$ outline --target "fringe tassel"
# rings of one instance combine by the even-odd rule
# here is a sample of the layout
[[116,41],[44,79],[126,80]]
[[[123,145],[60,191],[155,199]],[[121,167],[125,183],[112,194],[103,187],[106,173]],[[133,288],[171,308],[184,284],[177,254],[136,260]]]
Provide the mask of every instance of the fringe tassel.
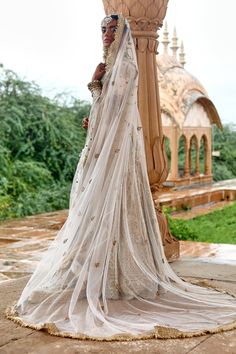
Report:
[[60,337],[78,339],[82,340],[105,341],[132,341],[136,340],[159,339],[169,339],[188,338],[211,334],[219,333],[236,329],[236,321],[228,324],[217,327],[212,329],[208,329],[199,331],[189,332],[183,332],[171,327],[155,326],[153,331],[149,332],[145,334],[137,335],[127,334],[115,335],[107,337],[95,337],[82,334],[78,333],[61,332],[54,323],[46,323],[37,325],[29,323],[24,321],[19,317],[14,304],[14,306],[7,308],[6,313],[6,317],[16,323],[22,325],[20,326],[31,328],[37,330],[44,330],[51,335]]

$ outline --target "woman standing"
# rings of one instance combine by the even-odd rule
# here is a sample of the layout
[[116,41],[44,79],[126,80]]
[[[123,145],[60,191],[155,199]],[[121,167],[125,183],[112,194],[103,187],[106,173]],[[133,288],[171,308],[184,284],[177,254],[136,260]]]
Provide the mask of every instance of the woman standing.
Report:
[[128,23],[121,15],[106,16],[102,23],[102,32],[105,62],[98,65],[91,82],[88,86],[92,93],[94,100],[88,120],[84,122],[84,126],[88,125],[87,139],[77,168],[72,186],[68,219],[45,254],[25,288],[17,304],[8,311],[8,317],[23,325],[38,329],[46,329],[51,334],[76,338],[88,338],[102,340],[149,338],[169,338],[186,337],[229,329],[236,327],[236,299],[232,296],[184,282],[172,270],[165,258],[149,185],[146,167],[142,130],[137,104],[138,70],[134,45]]

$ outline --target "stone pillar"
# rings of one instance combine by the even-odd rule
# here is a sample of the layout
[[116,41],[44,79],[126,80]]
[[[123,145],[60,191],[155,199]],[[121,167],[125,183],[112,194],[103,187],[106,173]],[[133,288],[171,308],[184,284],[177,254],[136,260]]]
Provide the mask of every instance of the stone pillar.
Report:
[[138,101],[139,110],[142,122],[149,179],[151,185],[159,185],[166,180],[168,172],[168,166],[164,150],[164,143],[161,120],[159,93],[157,74],[157,67],[156,58],[158,42],[157,41],[158,36],[157,32],[161,25],[166,13],[167,5],[168,0],[141,0],[103,0],[103,2],[106,14],[113,13],[122,13],[129,21],[136,48],[139,71],[139,78]]
[[172,134],[173,140],[171,140],[171,145],[170,143],[171,149],[171,180],[177,180],[179,176],[178,175],[178,157],[179,143],[177,131],[176,126]]
[[211,144],[211,140],[209,143],[209,140],[208,142],[209,136],[205,142],[205,148],[204,146],[205,154],[205,175],[211,175],[212,171],[211,172],[212,160],[212,155]]
[[196,176],[200,176],[200,144],[197,144],[196,147],[196,172],[195,174]]
[[189,143],[186,139],[185,150],[185,162],[184,173],[184,177],[189,177],[190,166],[191,156],[190,157],[191,153],[191,150],[189,144]]
[[[158,192],[161,187],[161,183],[166,180],[168,173],[168,165],[165,153],[164,140],[162,129],[159,93],[156,58],[158,42],[157,41],[158,36],[157,31],[161,26],[166,13],[168,0],[109,0],[103,0],[103,2],[106,14],[117,13],[122,13],[128,20],[130,24],[134,41],[135,42],[139,71],[138,105],[142,122],[148,173],[152,192],[156,204],[157,216],[162,234],[163,244],[165,244],[165,239],[168,239],[165,249],[166,254],[169,259],[177,258],[179,251],[179,243],[170,235],[167,224],[167,220],[163,221],[163,216],[158,205]],[[173,257],[167,255],[173,253]]]

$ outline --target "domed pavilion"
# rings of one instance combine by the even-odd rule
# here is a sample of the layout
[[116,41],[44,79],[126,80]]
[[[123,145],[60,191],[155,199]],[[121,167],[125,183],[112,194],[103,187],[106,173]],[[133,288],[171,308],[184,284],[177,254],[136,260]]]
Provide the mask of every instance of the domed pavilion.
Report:
[[168,47],[169,43],[168,36],[167,24],[165,24],[163,35],[163,41],[164,49],[163,54],[157,55],[157,63],[159,82],[162,121],[167,153],[169,162],[169,172],[167,182],[164,184],[172,187],[192,185],[201,183],[210,183],[212,180],[212,125],[215,124],[221,129],[222,127],[219,115],[213,103],[201,83],[192,75],[184,69],[185,59],[183,44],[181,46],[179,56],[179,60],[177,60],[177,51],[179,48],[177,42],[176,30],[174,30],[171,49],[173,54],[168,54]]

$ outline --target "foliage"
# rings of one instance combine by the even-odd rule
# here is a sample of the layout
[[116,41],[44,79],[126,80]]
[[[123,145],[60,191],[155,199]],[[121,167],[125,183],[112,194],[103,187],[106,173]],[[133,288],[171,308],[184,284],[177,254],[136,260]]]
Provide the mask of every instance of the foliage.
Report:
[[187,220],[177,219],[172,218],[170,214],[168,214],[168,220],[171,231],[173,235],[179,239],[184,240],[192,240],[201,242],[220,243],[232,244],[236,244],[236,202],[233,204],[212,212],[208,214],[196,217],[192,219]]
[[220,157],[213,157],[213,172],[214,180],[217,181],[234,178],[236,177],[236,126],[232,124],[230,125],[226,125],[223,127],[223,131],[219,130],[218,128],[214,127],[213,134],[213,146],[214,150],[220,151]]
[[169,227],[172,234],[174,236],[178,239],[183,240],[189,240],[189,239],[193,240],[197,240],[197,233],[194,232],[188,225],[184,220],[178,219],[174,219],[169,217],[168,220]]
[[192,239],[190,240],[195,240],[197,239],[197,235],[185,222],[185,220],[171,218],[171,210],[172,209],[163,207],[162,210],[166,216],[168,221],[168,225],[172,235],[181,240],[187,240]]
[[171,154],[170,145],[170,141],[166,136],[164,139],[164,143],[166,155],[167,160],[168,164],[168,168],[170,171],[171,165]]
[[86,134],[82,127],[82,119],[89,114],[90,104],[71,97],[69,101],[67,96],[59,95],[53,99],[43,96],[39,87],[35,83],[22,80],[13,72],[1,67],[0,78],[0,205],[0,219],[27,215],[67,207],[68,203],[69,187],[79,158],[79,154],[83,146]]
[[[79,156],[84,143],[86,133],[81,127],[83,118],[88,115],[90,107],[89,103],[62,94],[58,95],[53,99],[43,96],[39,86],[33,82],[28,82],[19,78],[17,74],[0,66],[0,219],[27,215],[52,210],[68,207],[68,201],[70,186]],[[236,174],[236,131],[235,126],[225,126],[223,132],[214,127],[214,150],[220,150],[220,157],[213,157],[213,172],[215,180],[234,178]],[[183,231],[184,226],[178,221],[170,222],[173,229],[177,230],[181,229],[182,237],[190,231],[188,230]],[[184,140],[180,146],[180,159],[184,149]],[[166,143],[168,157],[170,153],[168,142]],[[182,158],[181,163],[182,169],[184,163]],[[180,235],[180,230],[175,232]]]
[[196,217],[193,219],[187,220],[186,223],[197,235],[197,241],[205,242],[222,243],[236,244],[236,201],[234,204],[215,211],[209,214]]
[[[61,183],[56,183],[51,185],[50,190],[49,188],[45,189],[41,188],[36,191],[32,192],[26,191],[20,194],[16,201],[11,204],[11,215],[6,215],[13,217],[27,215],[31,215],[39,213],[48,212],[54,210],[63,209],[68,206],[68,200],[70,188],[70,182],[66,185],[62,185]],[[0,219],[4,217],[4,213],[2,216],[0,213]]]
[[184,172],[185,160],[185,147],[186,141],[183,135],[182,135],[179,140],[178,158],[178,169],[180,176],[183,176]]

